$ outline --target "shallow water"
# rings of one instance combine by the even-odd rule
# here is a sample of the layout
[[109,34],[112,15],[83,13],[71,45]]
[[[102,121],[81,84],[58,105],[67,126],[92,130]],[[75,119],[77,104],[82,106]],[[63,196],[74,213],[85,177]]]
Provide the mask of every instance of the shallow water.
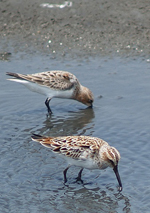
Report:
[[[150,133],[149,129],[150,125],[150,100],[149,96],[150,90],[150,63],[145,59],[138,58],[132,59],[122,58],[106,58],[63,60],[52,59],[50,56],[37,54],[13,53],[8,59],[0,62],[1,71],[0,86],[0,103],[1,107],[0,116],[1,123],[0,130],[1,137],[0,150],[0,212],[7,212],[47,212],[119,212],[149,212],[150,205],[149,201],[150,193],[150,172],[149,167]],[[68,172],[68,186],[63,186],[63,176],[62,172],[67,166],[66,162],[46,148],[37,143],[31,141],[30,137],[32,132],[51,136],[72,135],[87,135],[99,137],[105,140],[111,145],[117,148],[121,154],[121,160],[119,164],[119,171],[123,185],[123,191],[118,194],[117,187],[117,181],[112,170],[108,169],[103,171],[90,171],[85,169],[83,172],[84,185],[76,183],[74,181],[79,168],[71,167]],[[53,99],[51,102],[51,108],[53,112],[51,118],[47,117],[47,112],[44,102],[46,97],[33,93],[23,86],[15,82],[7,81],[6,72],[34,73],[48,70],[66,70],[71,72],[77,76],[82,84],[90,88],[94,94],[95,100],[93,109],[88,109],[83,105],[73,100]]]

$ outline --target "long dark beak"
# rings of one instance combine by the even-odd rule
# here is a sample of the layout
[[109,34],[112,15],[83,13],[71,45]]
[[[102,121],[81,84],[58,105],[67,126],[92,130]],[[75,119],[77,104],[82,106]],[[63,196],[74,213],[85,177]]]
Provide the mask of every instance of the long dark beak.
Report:
[[122,185],[120,176],[118,170],[118,165],[116,165],[113,169],[114,171],[119,184],[119,190],[121,193],[122,189]]
[[93,103],[91,103],[91,105],[86,108],[93,108]]

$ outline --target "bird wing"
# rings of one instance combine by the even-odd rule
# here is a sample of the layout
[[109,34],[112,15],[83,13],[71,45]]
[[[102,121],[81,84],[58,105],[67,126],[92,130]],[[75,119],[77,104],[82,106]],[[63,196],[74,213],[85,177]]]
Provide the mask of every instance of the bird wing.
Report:
[[78,81],[76,77],[72,74],[68,72],[64,71],[46,71],[48,72],[44,72],[32,74],[23,75],[25,74],[12,73],[8,72],[6,74],[10,76],[12,76],[18,79],[26,80],[31,82],[39,84],[43,86],[50,87],[51,89],[60,90],[65,90],[70,89],[77,84],[78,84]]
[[85,136],[75,136],[57,137],[45,137],[37,135],[33,135],[31,139],[41,143],[44,146],[51,149],[53,152],[61,154],[67,157],[70,157],[74,159],[82,160],[86,159],[88,155],[92,155],[99,151],[99,149],[100,143],[97,143],[97,140],[101,140],[101,142],[105,142],[104,141],[98,138],[91,137]]

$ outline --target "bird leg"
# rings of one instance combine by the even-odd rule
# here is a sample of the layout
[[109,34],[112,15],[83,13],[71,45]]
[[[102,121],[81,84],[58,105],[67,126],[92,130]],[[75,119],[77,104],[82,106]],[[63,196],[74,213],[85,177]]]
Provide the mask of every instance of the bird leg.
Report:
[[83,167],[79,172],[77,178],[76,177],[76,182],[79,181],[81,181],[82,184],[83,182],[82,178],[81,180],[81,176],[83,169]]
[[47,108],[49,114],[52,114],[52,112],[50,108],[49,103],[51,99],[52,98],[47,98],[45,102],[45,104]]
[[64,183],[68,182],[67,181],[67,176],[66,178],[67,170],[68,170],[70,166],[69,166],[63,171],[64,177]]

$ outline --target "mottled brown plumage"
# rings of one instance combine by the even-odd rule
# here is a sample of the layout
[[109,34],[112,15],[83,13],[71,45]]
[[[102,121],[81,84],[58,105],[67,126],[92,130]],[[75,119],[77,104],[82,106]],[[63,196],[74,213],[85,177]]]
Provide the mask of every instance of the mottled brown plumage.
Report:
[[[108,167],[109,167],[113,168],[120,186],[119,190],[121,191],[122,189],[122,185],[120,177],[118,171],[118,163],[120,159],[120,155],[118,151],[113,147],[109,146],[109,144],[103,140],[99,138],[86,136],[73,136],[51,137],[47,137],[33,134],[35,135],[32,136],[32,140],[36,141],[49,148],[54,152],[59,154],[64,157],[65,157],[69,164],[70,165],[74,165],[78,166],[82,168],[81,170],[83,170],[83,168],[92,169],[104,169]],[[65,182],[67,181],[66,177],[66,173],[69,167],[67,167],[67,168],[64,172],[64,178]],[[81,172],[83,171],[80,171],[79,179],[81,179]]]
[[76,76],[68,72],[64,71],[46,71],[48,72],[44,72],[32,74],[27,74],[27,75],[15,73],[7,72],[6,74],[15,78],[11,79],[7,79],[9,80],[18,82],[23,84],[30,90],[47,96],[46,102],[45,103],[48,109],[48,111],[51,115],[51,110],[49,106],[49,103],[52,98],[62,98],[73,99],[78,101],[88,106],[92,106],[93,100],[94,100],[92,92],[87,88],[81,85]]
[[67,72],[61,71],[62,72],[54,71],[46,71],[48,72],[44,72],[32,74],[26,74],[28,75],[13,73],[7,72],[7,75],[12,76],[18,79],[26,80],[32,82],[45,86],[49,87],[55,90],[64,90],[72,88],[74,85],[74,84],[78,85],[79,84],[77,79],[75,78],[73,74]]

